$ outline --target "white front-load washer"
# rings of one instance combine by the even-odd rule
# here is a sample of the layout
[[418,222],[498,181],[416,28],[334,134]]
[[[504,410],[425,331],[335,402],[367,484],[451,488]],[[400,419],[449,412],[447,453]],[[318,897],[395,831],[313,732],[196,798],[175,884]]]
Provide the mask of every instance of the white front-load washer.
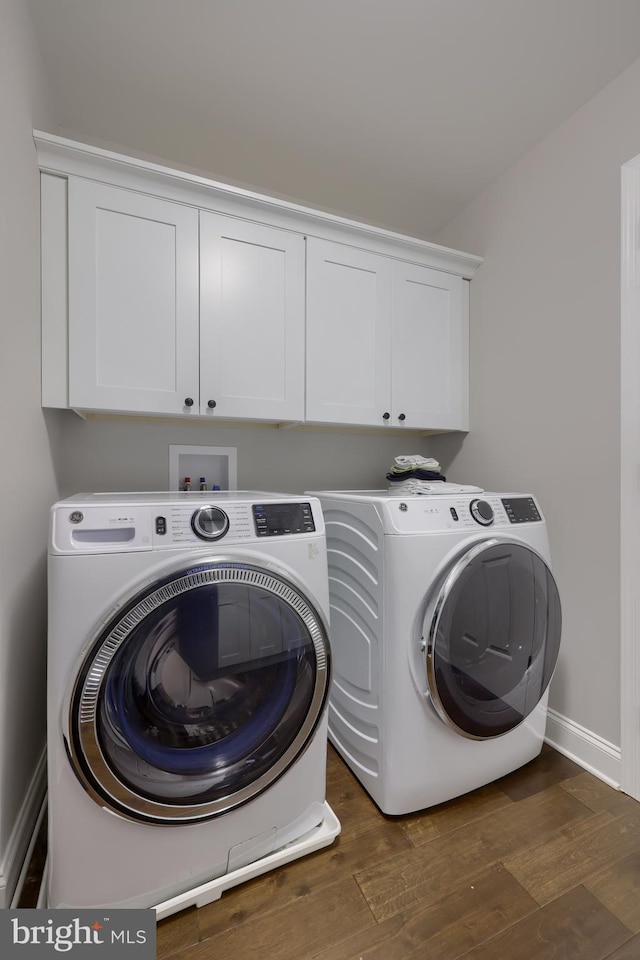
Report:
[[322,513],[317,499],[272,493],[228,492],[78,495],[52,507],[49,557],[48,690],[48,760],[49,814],[48,901],[50,907],[145,907],[187,903],[180,895],[270,857],[275,851],[300,849],[329,820],[336,825],[321,844],[329,843],[340,828],[325,800],[327,698],[330,678],[326,545]]
[[383,812],[395,815],[420,810],[464,794],[506,774],[536,757],[542,748],[546,721],[548,687],[558,656],[561,628],[561,611],[558,591],[551,571],[546,523],[535,498],[527,494],[404,495],[385,491],[316,492],[323,507],[327,535],[332,649],[334,669],[329,708],[329,738]]

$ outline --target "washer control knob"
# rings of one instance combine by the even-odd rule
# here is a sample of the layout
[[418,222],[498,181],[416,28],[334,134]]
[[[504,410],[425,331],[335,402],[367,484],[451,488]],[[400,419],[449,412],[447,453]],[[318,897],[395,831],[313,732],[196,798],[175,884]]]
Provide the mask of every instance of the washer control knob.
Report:
[[494,512],[490,504],[486,501],[476,499],[471,502],[470,507],[470,511],[475,521],[484,526],[492,525],[494,518]]
[[194,533],[198,538],[209,542],[216,541],[224,537],[229,528],[229,519],[226,513],[218,507],[209,505],[203,505],[194,512],[191,519],[191,526]]

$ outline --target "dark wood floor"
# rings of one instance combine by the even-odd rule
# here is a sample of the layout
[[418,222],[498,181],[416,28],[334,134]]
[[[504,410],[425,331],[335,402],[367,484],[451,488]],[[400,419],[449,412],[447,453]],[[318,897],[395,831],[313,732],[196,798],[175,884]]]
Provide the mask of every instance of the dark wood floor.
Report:
[[158,924],[158,957],[176,960],[312,960],[547,960],[640,960],[640,804],[611,788],[547,746],[537,760],[505,778],[464,797],[412,816],[393,818],[383,816],[332,749],[329,756],[327,798],[342,823],[342,832],[333,845],[223,894],[219,902],[171,916]]

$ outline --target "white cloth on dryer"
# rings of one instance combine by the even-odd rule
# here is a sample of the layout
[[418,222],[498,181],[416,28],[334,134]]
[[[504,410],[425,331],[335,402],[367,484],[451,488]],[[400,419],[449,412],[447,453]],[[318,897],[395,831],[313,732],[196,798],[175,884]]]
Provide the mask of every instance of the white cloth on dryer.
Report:
[[402,455],[394,458],[394,462],[399,472],[415,468],[419,468],[427,470],[440,471],[440,465],[438,461],[432,458],[427,458],[420,455]]
[[389,486],[389,493],[396,495],[418,494],[425,495],[453,495],[467,493],[483,493],[483,488],[473,485],[467,485],[444,481],[424,481],[416,479],[408,479],[404,481],[394,483]]

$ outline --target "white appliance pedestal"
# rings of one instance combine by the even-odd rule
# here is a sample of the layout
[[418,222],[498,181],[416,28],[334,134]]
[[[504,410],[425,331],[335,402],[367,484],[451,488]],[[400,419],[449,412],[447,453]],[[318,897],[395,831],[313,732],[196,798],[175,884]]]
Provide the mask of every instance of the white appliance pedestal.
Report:
[[331,844],[340,832],[341,825],[329,804],[325,802],[325,816],[320,824],[301,838],[258,860],[198,886],[184,893],[164,901],[155,906],[157,921],[191,906],[201,907],[220,898],[225,891],[276,868]]

